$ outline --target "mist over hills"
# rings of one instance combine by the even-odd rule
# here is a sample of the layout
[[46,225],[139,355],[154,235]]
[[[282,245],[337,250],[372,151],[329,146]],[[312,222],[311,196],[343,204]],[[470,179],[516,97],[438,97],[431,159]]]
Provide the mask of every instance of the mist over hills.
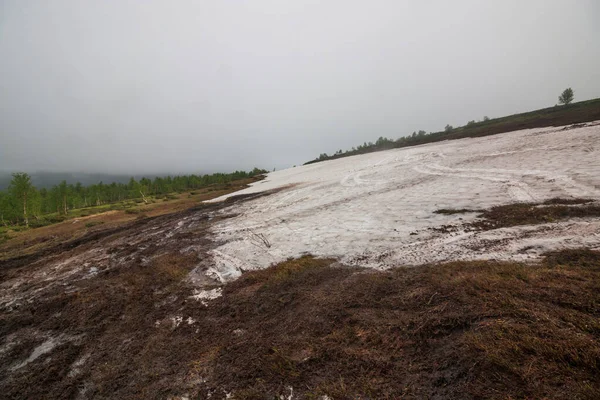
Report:
[[[143,177],[153,178],[156,176],[165,176],[169,174],[136,174],[132,175],[100,173],[66,172],[55,172],[40,171],[30,173],[33,185],[39,189],[44,188],[48,189],[64,180],[69,184],[74,184],[78,182],[85,186],[100,183],[98,182],[109,183],[115,182],[118,183],[127,183],[132,176],[137,180]],[[8,188],[12,177],[12,173],[18,171],[0,171],[0,190],[4,190]]]

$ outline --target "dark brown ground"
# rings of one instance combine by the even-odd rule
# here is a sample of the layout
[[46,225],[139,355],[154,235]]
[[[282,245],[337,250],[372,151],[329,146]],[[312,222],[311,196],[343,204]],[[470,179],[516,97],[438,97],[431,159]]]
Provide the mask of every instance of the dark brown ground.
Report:
[[478,220],[459,226],[445,225],[435,229],[443,232],[447,232],[459,229],[472,230],[490,230],[507,227],[523,225],[530,225],[550,223],[571,218],[600,217],[600,204],[589,199],[570,199],[554,198],[540,203],[515,203],[493,207],[485,210],[465,209],[440,209],[433,212],[439,214],[449,214],[478,213]]
[[[385,272],[343,266],[333,260],[304,257],[259,271],[249,272],[223,288],[223,297],[210,301],[208,307],[190,297],[195,291],[187,276],[210,261],[207,251],[213,247],[208,230],[212,220],[229,216],[214,213],[224,205],[216,204],[133,221],[117,227],[93,231],[73,240],[20,257],[0,261],[0,298],[16,299],[15,303],[0,302],[0,399],[138,399],[199,398],[272,399],[292,393],[295,399],[395,399],[399,398],[600,399],[600,252],[582,249],[547,254],[540,265],[487,262],[461,262],[396,269]],[[496,220],[522,221],[535,210],[550,207],[589,207],[555,200],[545,205],[515,205]],[[32,360],[34,354],[49,343],[56,346]],[[246,200],[238,196],[227,203]],[[81,269],[82,261],[93,263]]]
[[[0,335],[5,339],[20,337],[15,346],[2,349],[1,397],[15,399],[48,398],[165,398],[184,394],[194,398],[224,398],[227,392],[239,399],[272,399],[293,389],[295,398],[318,398],[323,394],[335,399],[428,398],[542,398],[597,399],[600,393],[600,252],[578,250],[549,254],[542,265],[534,266],[507,263],[463,262],[381,272],[344,267],[332,261],[308,257],[292,260],[266,270],[250,272],[224,288],[224,295],[206,307],[188,297],[192,292],[183,279],[195,263],[194,257],[167,255],[144,267],[138,263],[78,282],[76,291],[68,294],[60,291],[1,316]],[[11,370],[49,336],[71,338],[22,368]],[[183,316],[182,324],[174,328],[170,317]]]
[[326,395],[336,399],[359,398],[598,398],[600,391],[600,253],[581,250],[550,254],[540,266],[483,262],[457,263],[383,272],[363,271],[339,266],[331,268],[330,261],[307,258],[287,262],[268,270],[250,273],[226,288],[224,296],[205,311],[215,323],[201,330],[209,335],[199,339],[214,349],[202,362],[201,375],[208,378],[207,386],[216,390],[224,384],[240,398],[272,398],[290,385],[302,399]]

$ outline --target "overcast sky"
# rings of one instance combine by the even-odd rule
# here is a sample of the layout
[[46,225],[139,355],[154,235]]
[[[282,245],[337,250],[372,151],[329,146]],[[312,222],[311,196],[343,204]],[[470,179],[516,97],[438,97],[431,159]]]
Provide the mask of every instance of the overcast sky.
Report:
[[600,97],[600,2],[596,0],[401,1],[353,0],[288,1],[274,0],[224,1],[24,0],[0,1],[0,169],[133,173],[230,171],[258,167],[278,169],[302,163],[323,153],[347,148],[382,136],[397,138],[416,130],[439,131],[448,123],[457,126],[486,115],[493,117],[555,105],[562,89],[572,86],[577,100]]

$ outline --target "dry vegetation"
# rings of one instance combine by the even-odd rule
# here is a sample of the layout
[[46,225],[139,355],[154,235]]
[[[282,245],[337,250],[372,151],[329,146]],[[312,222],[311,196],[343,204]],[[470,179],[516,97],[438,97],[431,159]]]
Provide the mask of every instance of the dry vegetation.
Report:
[[494,207],[489,210],[484,211],[481,215],[482,221],[475,222],[472,226],[484,230],[488,230],[519,225],[529,225],[553,222],[570,218],[600,217],[600,205],[596,204],[585,204],[591,202],[591,200],[569,199],[553,199],[540,204],[530,203],[518,203]]
[[[595,399],[600,395],[600,252],[587,250],[572,250],[548,254],[540,265],[485,262],[460,262],[381,272],[346,267],[331,260],[306,257],[288,261],[265,270],[250,272],[224,288],[223,296],[206,307],[188,298],[190,291],[184,279],[194,262],[182,255],[157,258],[150,266],[135,265],[107,272],[105,276],[80,282],[78,292],[58,294],[2,318],[2,337],[7,338],[20,330],[27,329],[75,338],[61,344],[51,353],[1,381],[8,398],[38,398],[42,390],[46,398],[72,398],[83,392],[93,398],[166,398],[177,395],[189,395],[193,398],[224,398],[227,392],[237,399],[271,399],[294,390],[294,398],[318,398],[325,394],[334,399],[413,398],[547,398]],[[43,339],[32,335],[30,340],[4,351],[2,373],[26,357]],[[182,316],[183,323],[176,327],[171,317]],[[73,370],[81,358],[86,362]]]
[[[219,348],[204,374],[212,382],[234,389],[238,398],[269,398],[290,386],[305,399],[325,395],[335,398],[544,398],[597,398],[600,393],[600,253],[587,250],[575,250],[549,254],[541,265],[531,266],[511,263],[463,262],[386,272],[359,271],[343,267],[329,267],[330,261],[307,258],[287,262],[267,270],[249,273],[226,289],[224,297],[210,311],[224,334],[210,339]],[[243,333],[227,335],[237,329]]]
[[[433,212],[443,214],[479,213],[478,220],[471,223],[466,224],[466,229],[486,230],[490,230],[507,227],[523,225],[529,225],[549,223],[571,218],[600,217],[600,205],[592,200],[586,199],[568,199],[554,198],[541,203],[515,203],[493,207],[487,210],[461,209],[440,209]],[[437,230],[447,231],[454,227],[445,225]]]

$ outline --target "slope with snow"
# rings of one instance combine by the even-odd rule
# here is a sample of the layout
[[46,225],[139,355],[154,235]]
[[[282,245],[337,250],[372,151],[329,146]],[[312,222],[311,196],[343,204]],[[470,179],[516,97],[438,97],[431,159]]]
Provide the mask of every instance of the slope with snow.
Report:
[[223,281],[235,278],[244,270],[263,268],[287,258],[309,253],[318,256],[338,257],[343,263],[379,268],[458,259],[501,259],[528,260],[550,249],[585,246],[600,248],[600,218],[573,219],[557,223],[499,229],[491,231],[442,233],[428,228],[467,222],[476,218],[476,213],[449,215],[434,214],[435,210],[443,208],[481,209],[513,202],[535,202],[553,198],[591,198],[600,201],[600,122],[577,126],[524,130],[480,138],[468,138],[348,157],[270,173],[267,178],[236,194],[244,194],[282,188],[274,194],[227,208],[220,212],[237,215],[217,223],[212,228],[219,246],[212,252],[215,263],[211,273]]

